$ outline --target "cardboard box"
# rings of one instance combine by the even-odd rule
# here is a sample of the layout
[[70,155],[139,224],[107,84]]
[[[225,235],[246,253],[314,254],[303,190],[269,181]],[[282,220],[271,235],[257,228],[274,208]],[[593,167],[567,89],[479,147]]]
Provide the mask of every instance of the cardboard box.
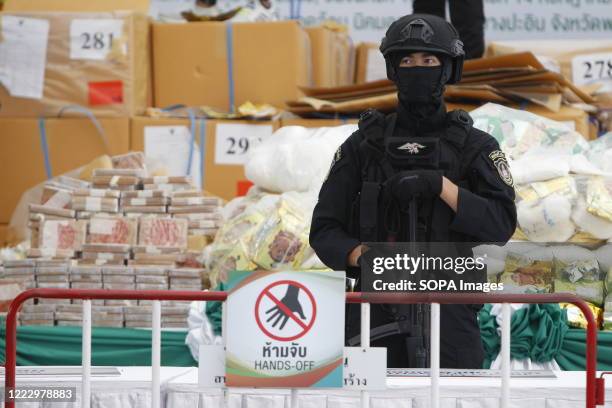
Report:
[[300,126],[308,128],[329,127],[339,126],[349,124],[356,124],[360,121],[357,119],[315,119],[293,118],[286,119],[281,119],[281,127],[288,126]]
[[[195,173],[202,171],[203,189],[216,196],[229,200],[239,195],[243,195],[251,184],[245,177],[243,165],[245,154],[259,138],[269,135],[279,127],[279,121],[261,121],[197,120],[195,141],[199,144],[194,150],[194,161],[198,162],[200,153],[199,142],[204,138],[204,167],[192,168]],[[136,117],[131,120],[131,139],[130,146],[132,150],[144,151],[148,157],[155,157],[169,168],[183,171],[188,160],[188,151],[190,132],[191,122],[187,119]],[[193,174],[194,179],[198,179],[201,175]],[[173,166],[178,162],[178,167]]]
[[[0,203],[0,223],[9,223],[13,210],[23,192],[45,180],[46,176],[38,119],[0,119],[0,189],[2,196]],[[99,156],[107,153],[101,137],[92,122],[87,119],[73,118],[50,118],[45,121],[50,162],[53,175],[58,175],[82,166]],[[100,118],[99,122],[107,138],[111,155],[126,153],[129,148],[129,118]]]
[[[207,22],[180,24],[167,24],[159,23],[153,25],[153,42],[155,51],[153,57],[155,106],[163,108],[175,104],[183,104],[189,106],[209,106],[224,110],[230,110],[230,75],[233,79],[234,103],[236,107],[248,101],[255,103],[269,103],[282,108],[286,101],[299,98],[301,94],[299,87],[311,85],[311,59],[310,42],[307,34],[296,21],[244,23],[229,24],[218,22]],[[228,66],[228,46],[227,35],[230,26],[232,34],[231,75]]]
[[[596,138],[592,136],[591,128],[589,124],[589,115],[584,110],[566,106],[562,106],[558,112],[553,112],[543,107],[531,105],[524,109],[530,112],[565,124],[582,135],[585,139],[590,140]],[[448,110],[462,109],[469,112],[479,107],[480,106],[465,104],[447,103],[446,105]],[[515,107],[514,108],[519,109],[519,107]]]
[[612,59],[612,40],[544,40],[526,41],[498,41],[490,43],[487,48],[486,55],[491,56],[504,55],[522,51],[530,51],[550,70],[561,73],[576,85],[585,86],[591,83],[598,83],[604,86],[599,91],[612,92],[612,82],[609,77],[605,75],[608,64]]
[[[46,51],[32,52],[22,63],[32,68],[27,76],[20,74],[13,81],[10,89],[5,85],[0,87],[0,117],[24,117],[57,116],[61,109],[69,105],[77,105],[89,108],[97,117],[120,117],[142,113],[152,99],[151,93],[149,25],[148,18],[143,14],[126,11],[108,12],[65,12],[13,11],[3,13],[0,18],[4,27],[12,20],[25,21],[23,32],[31,36],[30,41],[36,41],[36,49],[43,50],[42,45],[46,44]],[[9,38],[4,38],[5,44],[12,44],[7,51],[16,55],[24,48],[22,40],[13,35]],[[0,64],[13,75],[23,71],[16,58]],[[43,34],[31,34],[38,25],[48,25],[48,38]]]
[[353,84],[355,72],[355,49],[349,36],[345,33],[338,32],[323,26],[305,28],[310,40],[312,51],[312,68],[313,86],[318,87],[334,87]]
[[386,72],[386,65],[383,57],[379,50],[379,45],[374,43],[362,43],[357,46],[355,83],[359,84],[367,82],[371,82],[382,79],[387,79]]

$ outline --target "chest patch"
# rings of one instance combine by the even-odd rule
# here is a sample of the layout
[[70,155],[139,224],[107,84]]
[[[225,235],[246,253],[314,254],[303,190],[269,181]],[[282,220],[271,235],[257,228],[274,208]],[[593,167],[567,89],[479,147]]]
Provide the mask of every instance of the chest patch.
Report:
[[495,150],[489,154],[489,157],[504,183],[511,187],[514,187],[514,183],[507,160],[504,153],[500,150]]

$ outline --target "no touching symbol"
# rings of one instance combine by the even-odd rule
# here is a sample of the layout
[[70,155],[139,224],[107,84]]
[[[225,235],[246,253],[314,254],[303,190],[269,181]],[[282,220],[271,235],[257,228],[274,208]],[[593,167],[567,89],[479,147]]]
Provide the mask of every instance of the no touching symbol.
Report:
[[264,334],[275,340],[288,342],[295,340],[305,335],[313,326],[316,316],[316,303],[311,291],[299,282],[288,280],[282,280],[271,284],[264,288],[258,297],[255,304],[255,317],[257,324]]

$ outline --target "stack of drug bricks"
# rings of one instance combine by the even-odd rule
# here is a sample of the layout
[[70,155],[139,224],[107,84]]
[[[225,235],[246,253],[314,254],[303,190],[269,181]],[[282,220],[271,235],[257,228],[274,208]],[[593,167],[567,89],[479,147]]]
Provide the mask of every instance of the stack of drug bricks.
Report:
[[[149,177],[144,169],[120,168],[94,170],[91,184],[63,176],[47,184],[40,204],[30,204],[31,249],[27,252],[28,259],[4,266],[4,275],[25,280],[27,287],[56,287],[81,289],[134,290],[201,290],[207,288],[208,280],[200,259],[203,248],[213,239],[221,223],[220,208],[222,202],[219,198],[203,196],[203,192],[194,188],[189,177]],[[117,327],[149,327],[151,322],[151,301],[92,300],[92,322],[94,326]],[[82,315],[80,301],[65,301],[38,299],[20,311],[21,324],[35,324],[80,325]],[[163,302],[162,315],[162,327],[186,327],[188,305],[184,302]]]

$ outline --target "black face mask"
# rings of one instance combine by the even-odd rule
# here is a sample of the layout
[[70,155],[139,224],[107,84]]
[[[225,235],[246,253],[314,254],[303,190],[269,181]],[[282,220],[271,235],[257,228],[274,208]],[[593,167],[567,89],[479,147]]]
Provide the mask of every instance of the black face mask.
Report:
[[444,87],[441,80],[442,72],[442,66],[437,66],[433,67],[400,67],[396,68],[396,84],[400,101],[404,104],[439,104],[441,100]]

